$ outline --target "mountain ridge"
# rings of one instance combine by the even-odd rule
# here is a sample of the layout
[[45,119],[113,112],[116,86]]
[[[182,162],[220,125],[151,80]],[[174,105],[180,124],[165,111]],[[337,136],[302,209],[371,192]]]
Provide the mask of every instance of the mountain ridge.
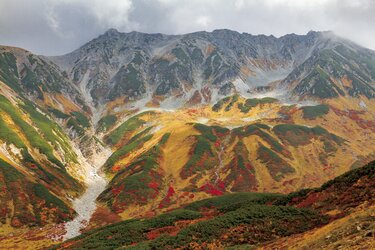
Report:
[[[222,30],[175,36],[134,32],[125,34],[110,30],[72,53],[61,57],[38,56],[22,49],[0,46],[0,175],[5,184],[0,195],[0,201],[7,209],[0,214],[5,241],[11,242],[31,234],[38,243],[48,246],[79,234],[81,228],[94,228],[126,219],[157,216],[185,204],[216,196],[228,195],[234,192],[272,192],[287,193],[304,188],[313,188],[351,169],[357,168],[374,159],[375,105],[374,91],[375,53],[337,37],[329,32],[310,32],[305,35],[288,35],[278,38],[272,36],[243,34],[234,31]],[[44,226],[37,236],[31,230],[38,226]],[[5,197],[12,197],[12,204],[5,204]],[[46,195],[50,199],[40,199],[40,194]]]
[[[292,83],[296,81],[302,82],[304,78],[304,73],[295,70],[308,60],[313,61],[307,70],[312,71],[317,63],[313,57],[322,57],[318,54],[323,50],[330,50],[341,45],[350,50],[363,50],[362,54],[367,53],[365,49],[345,39],[339,38],[331,32],[310,32],[305,35],[286,35],[279,38],[261,35],[254,36],[246,33],[240,33],[229,30],[216,30],[212,32],[198,32],[181,35],[150,34],[137,32],[123,33],[111,30],[87,43],[78,49],[68,54],[50,59],[66,68],[73,82],[84,85],[88,94],[105,103],[114,100],[121,95],[128,97],[129,101],[143,99],[150,102],[160,99],[168,99],[175,100],[177,106],[190,102],[198,97],[204,102],[211,102],[219,94],[229,87],[229,91],[236,91],[246,95],[256,87],[268,87],[271,82],[278,81],[283,81],[281,85],[287,88],[291,96],[304,95],[305,91]],[[367,97],[374,98],[373,87],[365,86],[371,90],[360,91],[365,92],[370,91]],[[373,70],[366,80],[374,81],[374,75]],[[340,67],[355,67],[344,62]],[[315,90],[311,90],[307,95],[313,98]],[[95,69],[94,65],[101,65],[101,70]],[[329,86],[324,82],[324,88],[333,88]],[[321,97],[331,97],[332,93]]]

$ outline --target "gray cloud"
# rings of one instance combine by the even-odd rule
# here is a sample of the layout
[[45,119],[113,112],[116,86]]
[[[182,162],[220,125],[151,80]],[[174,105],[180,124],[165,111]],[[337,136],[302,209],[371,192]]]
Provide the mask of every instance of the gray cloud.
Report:
[[17,0],[0,0],[0,44],[17,46],[28,49],[36,53],[51,55],[63,54],[72,51],[110,28],[115,28],[120,31],[127,32],[135,30],[143,32],[156,33],[178,34],[204,30],[210,31],[216,29],[226,28],[254,34],[271,34],[279,36],[289,33],[305,34],[310,30],[331,30],[364,46],[375,49],[375,2],[371,0],[278,0],[136,0]]

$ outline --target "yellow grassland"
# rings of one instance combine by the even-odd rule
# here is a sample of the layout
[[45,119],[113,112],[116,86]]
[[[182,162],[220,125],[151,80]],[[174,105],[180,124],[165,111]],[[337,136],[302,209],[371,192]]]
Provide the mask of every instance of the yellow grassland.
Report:
[[[366,233],[375,229],[374,219],[375,217],[375,204],[363,204],[355,209],[352,213],[340,219],[334,221],[322,227],[300,234],[280,239],[259,248],[260,249],[296,249],[300,250],[317,249],[326,249],[330,250],[337,249],[357,250],[362,249],[375,249],[375,242],[373,236],[365,236]],[[370,227],[365,230],[362,227],[363,224],[370,224]]]
[[[326,167],[319,159],[319,155],[324,153],[322,142],[314,139],[307,145],[295,147],[291,146],[286,146],[292,155],[291,159],[279,154],[281,158],[290,164],[296,171],[292,174],[287,175],[283,181],[278,182],[272,179],[263,163],[259,161],[256,153],[259,142],[269,147],[266,141],[257,136],[250,136],[242,138],[249,152],[249,160],[254,163],[260,192],[281,192],[286,193],[302,188],[315,187],[332,178],[347,171],[356,160],[357,155],[369,155],[375,151],[374,139],[375,135],[361,128],[348,117],[338,116],[331,110],[326,116],[312,120],[304,119],[300,110],[292,116],[292,123],[313,127],[318,125],[347,140],[334,154],[326,157]],[[209,106],[176,110],[175,112],[157,112],[153,115],[144,116],[141,118],[155,126],[161,126],[150,141],[146,142],[142,148],[135,150],[125,157],[121,159],[118,163],[125,166],[129,164],[138,156],[149,149],[158,142],[162,135],[166,133],[172,133],[164,148],[160,162],[160,167],[168,178],[172,178],[178,189],[182,189],[189,184],[189,179],[184,180],[180,179],[180,171],[189,158],[189,152],[194,142],[191,136],[199,133],[189,123],[198,122],[203,118],[207,121],[207,125],[217,125],[231,128],[259,122],[271,125],[279,124],[273,119],[278,117],[278,112],[282,104],[276,103],[259,105],[251,109],[247,114],[241,113],[236,104],[246,101],[240,97],[229,111],[224,110],[225,106],[218,112],[213,112]],[[354,99],[346,98],[337,98],[337,102],[328,101],[329,105],[341,109],[347,107],[354,107]],[[234,141],[231,145],[227,145],[224,154],[224,165],[228,164],[233,154]],[[204,184],[214,174],[211,170],[199,180],[197,184]],[[370,111],[374,109],[375,101],[365,101]],[[371,119],[368,111],[362,118]],[[292,184],[284,185],[284,181],[293,180]],[[222,178],[228,173],[220,173]],[[140,128],[135,133],[145,128]],[[343,123],[348,129],[344,128]],[[327,165],[331,168],[326,169]],[[276,135],[272,136],[277,139]]]

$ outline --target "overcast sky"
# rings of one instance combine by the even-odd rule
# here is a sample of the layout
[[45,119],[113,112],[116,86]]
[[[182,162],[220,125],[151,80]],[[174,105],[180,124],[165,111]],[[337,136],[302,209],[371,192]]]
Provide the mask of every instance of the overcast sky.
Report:
[[111,28],[115,28],[122,32],[137,31],[152,33],[178,34],[204,30],[210,31],[225,28],[253,34],[272,34],[278,37],[288,33],[306,34],[309,30],[332,30],[337,34],[350,39],[366,47],[375,49],[375,0],[0,0],[0,44],[21,47],[38,54],[55,55],[67,53],[77,48]]

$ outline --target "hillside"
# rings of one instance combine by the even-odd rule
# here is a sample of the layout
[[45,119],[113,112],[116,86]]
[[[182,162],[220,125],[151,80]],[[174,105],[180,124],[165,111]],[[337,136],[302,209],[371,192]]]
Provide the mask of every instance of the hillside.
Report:
[[[223,249],[230,246],[242,247],[261,247],[265,242],[274,241],[267,247],[277,247],[280,242],[288,242],[290,236],[296,243],[295,237],[308,241],[299,234],[312,236],[314,232],[328,228],[332,230],[329,240],[329,244],[333,245],[335,241],[342,240],[342,234],[336,234],[339,229],[337,224],[343,222],[348,217],[362,220],[360,230],[366,246],[370,247],[372,235],[366,236],[373,228],[373,217],[365,226],[365,221],[358,214],[359,208],[363,214],[371,217],[371,212],[364,210],[374,208],[375,162],[371,162],[364,167],[350,171],[324,184],[320,188],[292,193],[286,196],[281,195],[246,193],[238,193],[204,200],[186,205],[179,209],[151,218],[140,220],[130,220],[122,222],[88,232],[61,245],[55,247],[52,249],[65,249],[88,248],[115,249],[119,248],[132,249],[173,249],[177,248],[186,249],[203,249],[210,248]],[[350,234],[357,234],[354,229]]]
[[1,197],[2,211],[1,217],[2,223],[9,223],[16,228],[25,225],[44,225],[52,221],[56,223],[72,219],[75,212],[69,208],[69,197],[76,197],[83,192],[84,183],[72,177],[77,170],[80,163],[77,154],[73,148],[69,138],[64,132],[61,127],[29,101],[16,95],[4,86],[0,93],[0,139],[1,143],[0,156],[2,193]]
[[[342,193],[327,184],[320,189],[315,189],[350,170],[355,170],[375,159],[375,53],[329,32],[310,32],[306,35],[295,35],[294,33],[277,38],[273,36],[255,35],[220,29],[212,32],[197,32],[183,35],[121,33],[112,29],[69,54],[55,57],[42,56],[19,48],[0,46],[0,242],[10,248],[25,244],[25,248],[45,248],[86,232],[124,221],[129,228],[139,227],[148,231],[155,223],[167,223],[153,235],[165,232],[175,237],[180,229],[187,230],[180,243],[189,244],[188,231],[199,234],[193,223],[213,220],[212,227],[224,225],[234,235],[239,231],[247,235],[252,233],[237,223],[243,212],[250,223],[259,223],[260,236],[248,244],[255,244],[301,233],[327,223],[325,220],[347,215],[347,207],[358,207],[364,200],[351,200],[352,194],[362,197],[357,185],[370,192],[373,187],[356,184],[353,189]],[[247,242],[222,241],[220,229],[207,244],[239,245]],[[206,213],[194,206],[207,199],[220,203],[215,210],[209,207]],[[257,206],[239,204],[239,207],[226,208],[226,205],[239,197]],[[147,245],[143,232],[135,232],[136,243]],[[171,247],[179,244],[174,238],[163,238]],[[292,192],[304,190],[298,197],[283,196]],[[302,226],[303,218],[309,218],[306,227]],[[273,224],[277,233],[268,232]],[[277,229],[287,227],[290,231],[279,231]],[[290,223],[281,218],[284,216],[290,218]],[[358,216],[369,216],[358,211]],[[158,238],[152,244],[161,244]],[[126,243],[119,240],[117,246]]]
[[125,218],[161,212],[195,200],[232,192],[250,191],[255,192],[279,192],[286,193],[303,188],[316,187],[342,173],[356,167],[363,162],[373,159],[374,146],[372,142],[374,127],[371,116],[364,113],[363,120],[343,116],[343,107],[338,108],[339,104],[324,104],[316,106],[286,106],[274,99],[246,99],[236,96],[231,96],[210,107],[180,109],[173,112],[160,110],[148,111],[132,115],[122,125],[110,127],[103,137],[105,142],[111,145],[114,151],[103,166],[103,170],[111,180],[106,189],[98,198],[103,206]]

